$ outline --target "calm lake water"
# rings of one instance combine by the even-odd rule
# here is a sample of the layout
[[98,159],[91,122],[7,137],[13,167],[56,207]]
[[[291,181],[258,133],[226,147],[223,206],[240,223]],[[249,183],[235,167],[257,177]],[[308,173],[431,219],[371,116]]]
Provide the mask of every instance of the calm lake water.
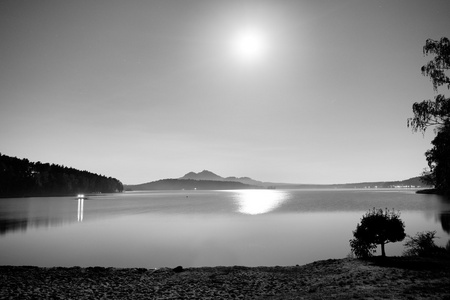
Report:
[[[306,264],[316,260],[345,257],[350,253],[349,241],[352,237],[352,232],[364,213],[373,207],[400,210],[407,234],[414,235],[419,231],[436,230],[438,238],[435,243],[444,247],[450,239],[450,200],[436,195],[419,195],[410,190],[390,190],[257,190],[133,192],[120,194],[95,196],[83,201],[68,197],[0,199],[0,265],[77,266],[144,267],[148,268],[181,266],[185,267],[231,265],[261,266]],[[404,243],[393,243],[386,246],[387,255],[401,255]]]

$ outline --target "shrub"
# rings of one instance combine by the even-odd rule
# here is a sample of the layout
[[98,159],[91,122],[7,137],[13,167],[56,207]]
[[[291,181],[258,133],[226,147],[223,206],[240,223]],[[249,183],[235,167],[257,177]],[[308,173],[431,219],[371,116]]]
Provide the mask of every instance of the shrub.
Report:
[[436,231],[426,231],[424,232],[418,232],[414,237],[408,236],[409,240],[404,243],[404,245],[407,249],[403,253],[404,256],[413,256],[430,257],[444,255],[447,251],[445,248],[437,246],[434,241],[436,237]]

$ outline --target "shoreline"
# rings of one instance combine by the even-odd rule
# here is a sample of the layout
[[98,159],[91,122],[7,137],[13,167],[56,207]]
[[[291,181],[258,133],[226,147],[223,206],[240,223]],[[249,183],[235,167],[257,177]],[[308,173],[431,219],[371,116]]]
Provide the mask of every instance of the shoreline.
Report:
[[0,266],[0,298],[26,299],[35,298],[78,299],[83,298],[102,299],[347,299],[382,298],[411,299],[450,298],[450,258],[389,257],[385,258],[375,257],[368,260],[363,260],[348,258],[323,260],[300,266],[245,267],[241,266],[221,267],[170,268],[150,269],[142,268],[66,267]]

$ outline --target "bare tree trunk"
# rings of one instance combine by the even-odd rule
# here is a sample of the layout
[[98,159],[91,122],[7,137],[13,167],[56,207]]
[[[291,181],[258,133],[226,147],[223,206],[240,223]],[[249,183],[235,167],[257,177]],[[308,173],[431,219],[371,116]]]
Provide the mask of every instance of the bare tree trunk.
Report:
[[385,248],[385,243],[381,243],[381,247],[382,257],[386,257]]

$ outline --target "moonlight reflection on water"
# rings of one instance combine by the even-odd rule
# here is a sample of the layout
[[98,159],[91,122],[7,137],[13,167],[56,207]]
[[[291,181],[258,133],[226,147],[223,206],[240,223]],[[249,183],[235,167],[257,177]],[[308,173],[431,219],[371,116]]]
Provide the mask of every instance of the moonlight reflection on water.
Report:
[[275,190],[242,190],[237,192],[236,196],[239,206],[238,210],[240,213],[254,215],[267,213],[274,210],[282,204],[287,198],[286,194],[284,192]]

